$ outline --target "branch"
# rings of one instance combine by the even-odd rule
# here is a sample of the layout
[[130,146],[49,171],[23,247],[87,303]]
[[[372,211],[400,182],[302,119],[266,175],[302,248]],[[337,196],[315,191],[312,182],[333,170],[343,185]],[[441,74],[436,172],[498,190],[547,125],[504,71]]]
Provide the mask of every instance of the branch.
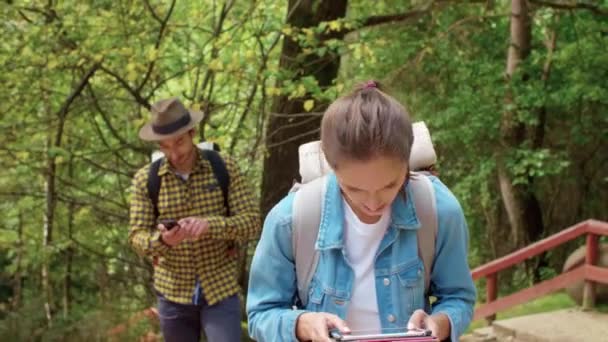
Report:
[[143,97],[142,98],[141,94],[134,89],[121,77],[117,74],[103,66],[100,66],[101,70],[113,77],[135,98],[138,103],[144,107],[149,110],[151,107],[150,103]]
[[[92,208],[92,213],[98,216],[102,216],[106,222],[111,217],[115,218],[121,222],[129,221],[128,215],[122,215],[116,212],[113,212],[97,205],[103,201],[91,201],[83,200],[60,193],[59,192],[57,200],[62,203],[69,204],[73,204],[79,206]],[[16,200],[26,197],[36,198],[41,199],[45,199],[45,194],[41,192],[21,191],[4,191],[0,190],[0,197],[14,198]],[[120,210],[123,212],[126,210]]]
[[150,92],[146,97],[146,100],[149,100],[158,89],[166,83],[172,79],[179,77],[188,72],[192,70],[190,70],[185,69],[180,71],[179,71],[157,82]]
[[137,169],[138,167],[137,165],[133,165],[122,156],[121,153],[117,153],[114,148],[112,148],[105,138],[97,120],[93,117],[89,117],[89,119],[91,123],[97,132],[102,144],[108,149],[107,151],[111,153],[120,161],[131,169]]
[[107,173],[122,176],[129,178],[133,178],[133,173],[123,171],[119,169],[114,165],[111,167],[107,167],[95,161],[94,160],[81,155],[77,157],[81,159],[85,162],[90,164],[96,168]]
[[[429,48],[436,47],[437,41],[449,38],[455,35],[451,32],[466,23],[475,22],[482,22],[485,20],[506,17],[505,13],[498,15],[490,15],[466,17],[458,20],[453,23],[444,31],[440,32],[429,40],[429,44],[424,46],[415,54],[413,58],[406,63],[389,72],[385,78],[383,79],[386,84],[391,84],[406,70],[412,66],[412,64],[418,65],[424,59],[425,55],[429,52]],[[483,26],[477,25],[476,27],[483,29]],[[455,37],[461,38],[464,35],[459,35]]]
[[237,123],[231,143],[229,149],[229,155],[232,155],[238,139],[239,133],[251,108],[251,104],[254,99],[258,89],[257,81],[253,86],[247,100],[247,104],[245,105],[242,113]]
[[71,104],[72,104],[76,97],[78,97],[88,83],[89,80],[94,74],[100,66],[100,64],[96,63],[89,69],[81,79],[79,83],[66,100],[62,106],[57,113],[56,116],[60,117],[64,117],[67,113]]
[[588,3],[581,2],[565,3],[557,3],[549,1],[537,0],[530,0],[530,2],[539,5],[561,10],[576,10],[581,9],[588,10],[594,13],[599,15],[608,16],[608,9],[595,5]]
[[[57,132],[54,141],[54,146],[57,147],[61,146],[61,143],[66,117],[70,107],[74,101],[82,92],[87,84],[89,80],[100,66],[100,64],[96,63],[89,69],[81,79],[77,86],[73,90],[56,114],[59,119],[59,124],[57,128]],[[50,163],[54,164],[54,158],[52,158]]]
[[27,17],[23,11],[19,10],[17,11],[20,16],[26,21],[31,24],[33,21]]
[[[201,109],[205,114],[199,126],[199,135],[202,141],[205,139],[204,131],[205,125],[210,121],[212,109],[210,105],[212,96],[214,91],[214,86],[216,73],[212,69],[208,68],[201,89],[202,92],[201,99],[194,99],[199,103],[204,100],[204,105]],[[213,39],[217,39],[220,35],[225,21],[234,3],[232,0],[223,4],[218,22],[214,30]],[[213,44],[211,52],[211,58],[214,59],[218,57],[219,51],[217,47]],[[207,87],[207,83],[209,85],[206,98],[204,98],[204,92]]]
[[21,7],[17,9],[22,16],[23,16],[22,11],[26,11],[42,15],[45,19],[47,23],[51,23],[53,20],[58,19],[57,13],[49,6],[49,8],[44,10],[34,7]]
[[428,14],[430,11],[430,7],[425,9],[419,10],[415,10],[403,13],[397,14],[388,15],[372,16],[365,19],[362,24],[362,27],[370,27],[383,24],[405,21],[411,19],[415,19],[421,16]]
[[157,14],[154,10],[150,4],[148,0],[145,0],[143,1],[146,8],[151,13],[152,17],[162,25],[163,21]]
[[[173,0],[167,13],[164,19],[160,20],[160,28],[155,46],[157,50],[160,46],[160,44],[168,22],[171,15],[173,11],[176,1]],[[136,90],[139,93],[144,86],[148,81],[151,75],[155,65],[156,60],[151,61],[149,65],[143,80]],[[155,19],[159,20],[158,17],[149,4],[147,0],[143,1],[152,13]]]
[[141,264],[122,257],[115,254],[117,253],[108,254],[97,251],[93,248],[72,237],[67,236],[65,233],[60,233],[62,236],[71,242],[84,251],[102,258],[108,260],[116,260],[129,265],[137,268],[146,269],[146,267],[141,265]]
[[111,123],[109,118],[106,112],[102,109],[100,104],[94,91],[90,85],[87,88],[92,100],[94,106],[100,115],[113,137],[118,140],[121,144],[141,153],[147,154],[151,151],[142,147],[133,145],[120,135],[118,131],[114,127]]
[[360,25],[349,29],[343,29],[337,32],[332,32],[322,35],[322,40],[331,39],[343,39],[348,33],[354,32],[363,28],[367,28],[385,24],[403,22],[414,19],[414,20],[430,13],[432,1],[431,3],[427,4],[426,8],[406,12],[398,14],[385,15],[371,16],[363,19],[359,19]]
[[311,112],[291,113],[287,114],[281,113],[270,112],[269,115],[275,117],[293,118],[296,117],[318,117],[323,116],[324,112]]
[[[418,19],[419,18],[430,13],[434,5],[442,6],[449,5],[452,1],[458,5],[459,1],[449,0],[431,0],[419,9],[412,10],[407,12],[396,14],[372,16],[362,19],[360,27],[341,31],[339,32],[339,36],[342,36],[346,34],[358,30],[356,29],[371,27],[385,24],[401,22]],[[486,3],[488,0],[469,0],[464,4],[481,3]]]
[[[243,125],[245,120],[246,115],[249,113],[251,105],[257,92],[258,86],[258,81],[260,76],[266,68],[268,58],[272,49],[276,46],[281,36],[282,35],[277,35],[277,36],[271,45],[267,53],[264,50],[264,46],[262,41],[259,35],[256,35],[256,40],[260,49],[262,56],[262,62],[258,70],[256,77],[254,81],[254,85],[246,104],[244,107],[245,108],[242,114],[235,130],[234,136],[231,142],[229,150],[229,155],[233,154],[239,136],[239,132]],[[265,77],[262,85],[264,88],[265,81]]]
[[[304,125],[306,125],[315,120],[317,120],[316,116],[312,116],[306,119],[296,121],[292,123],[284,124],[274,130],[274,131],[270,132],[270,131],[266,133],[266,140],[269,141],[274,136],[284,130],[298,127]],[[291,139],[287,141],[291,141],[295,139]],[[304,135],[309,134],[308,132]]]
[[301,138],[320,132],[320,127],[309,131],[298,134],[287,139],[276,143],[271,144],[267,144],[266,148],[268,149],[277,147],[300,139]]
[[[110,194],[113,197],[107,197],[95,192],[81,187],[75,183],[65,178],[58,176],[57,179],[59,182],[67,188],[71,188],[86,195],[87,198],[95,200],[95,203],[104,203],[113,205],[120,209],[124,209],[128,206],[123,203],[118,202],[113,199],[114,195]],[[66,194],[66,198],[69,198],[70,196]],[[73,198],[77,198],[75,193]]]

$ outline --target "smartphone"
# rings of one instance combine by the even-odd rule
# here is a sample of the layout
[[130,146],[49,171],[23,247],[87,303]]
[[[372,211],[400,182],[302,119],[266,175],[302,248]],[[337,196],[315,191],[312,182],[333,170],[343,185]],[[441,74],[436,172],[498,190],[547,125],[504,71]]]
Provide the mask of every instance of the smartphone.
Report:
[[337,330],[333,330],[329,333],[331,338],[336,341],[357,341],[362,342],[366,341],[383,342],[405,341],[414,342],[433,342],[438,341],[435,337],[431,336],[431,331],[422,329],[413,329],[404,331],[391,333],[358,333],[356,332],[348,334],[343,334]]
[[163,224],[167,230],[170,230],[180,225],[178,223],[176,220],[172,219],[163,219],[165,220],[160,220],[160,224]]

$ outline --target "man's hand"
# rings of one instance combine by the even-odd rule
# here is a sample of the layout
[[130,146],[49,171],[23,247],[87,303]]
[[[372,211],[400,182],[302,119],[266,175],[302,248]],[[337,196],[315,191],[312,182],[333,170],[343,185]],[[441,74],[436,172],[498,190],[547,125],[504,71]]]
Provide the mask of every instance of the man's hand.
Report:
[[193,239],[198,239],[202,237],[209,232],[209,225],[208,221],[199,217],[188,217],[179,220],[178,222],[180,227],[186,231],[188,236],[186,237]]
[[198,239],[205,235],[209,230],[209,225],[207,221],[201,218],[195,217],[189,217],[178,220],[178,225],[169,231],[163,224],[158,224],[157,227],[161,233],[161,238],[164,243],[172,247],[179,244],[184,240],[189,238],[192,239]]
[[299,341],[327,342],[331,342],[329,335],[329,331],[333,329],[338,329],[343,333],[349,333],[350,331],[345,322],[337,316],[332,314],[320,312],[308,312],[300,315],[296,322],[296,336]]
[[451,330],[449,318],[444,314],[428,315],[425,311],[418,309],[412,315],[408,323],[407,328],[410,329],[424,329],[431,330],[433,336],[437,337],[441,341],[447,339],[450,335],[450,330]]
[[175,246],[188,237],[188,232],[179,225],[176,226],[169,231],[163,224],[157,224],[157,228],[161,233],[161,238],[163,242],[171,247]]

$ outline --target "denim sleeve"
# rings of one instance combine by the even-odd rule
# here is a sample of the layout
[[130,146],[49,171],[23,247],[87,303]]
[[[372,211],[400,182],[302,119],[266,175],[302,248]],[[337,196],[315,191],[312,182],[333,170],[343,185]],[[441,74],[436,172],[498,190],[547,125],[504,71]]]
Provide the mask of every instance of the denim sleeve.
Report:
[[296,275],[292,247],[291,211],[293,200],[293,193],[285,198],[271,210],[265,220],[261,237],[255,252],[250,269],[250,276],[246,307],[248,319],[248,328],[250,336],[258,342],[271,341],[297,341],[295,334],[297,317],[305,311],[293,310],[292,307],[297,289]]
[[468,230],[462,209],[458,201],[446,186],[441,183],[438,179],[434,178],[433,182],[436,196],[438,223],[438,231],[433,269],[431,276],[431,295],[436,297],[437,301],[433,305],[432,314],[443,313],[448,316],[451,326],[451,341],[458,341],[459,336],[466,330],[470,323],[473,315],[474,305],[476,298],[476,292],[468,264]]

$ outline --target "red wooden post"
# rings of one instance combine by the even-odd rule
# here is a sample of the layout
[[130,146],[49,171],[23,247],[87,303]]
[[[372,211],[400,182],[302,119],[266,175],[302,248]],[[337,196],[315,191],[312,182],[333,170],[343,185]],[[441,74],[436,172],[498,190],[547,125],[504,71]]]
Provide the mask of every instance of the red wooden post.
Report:
[[[486,303],[490,303],[496,300],[497,296],[497,273],[493,273],[486,276]],[[486,319],[488,325],[491,325],[492,323],[496,318],[496,314],[492,314],[494,315],[487,316]]]
[[[585,261],[586,265],[596,265],[598,258],[598,235],[592,233],[588,233],[586,241],[586,257]],[[595,283],[588,279],[586,279],[583,294],[583,309],[586,310],[592,309],[595,305]]]

